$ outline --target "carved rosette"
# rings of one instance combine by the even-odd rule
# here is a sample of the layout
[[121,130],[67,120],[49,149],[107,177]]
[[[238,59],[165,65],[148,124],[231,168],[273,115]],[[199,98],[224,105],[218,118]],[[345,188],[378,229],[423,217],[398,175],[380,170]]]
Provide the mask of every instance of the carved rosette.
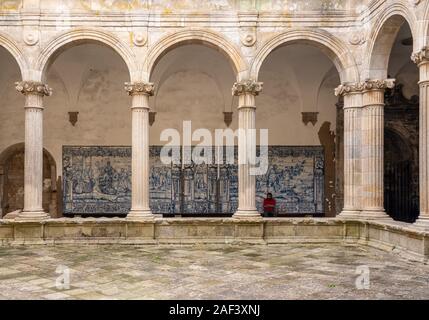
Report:
[[343,84],[339,86],[335,89],[335,96],[343,96],[348,94],[357,93],[361,93],[366,91],[391,89],[394,87],[395,79],[388,79],[384,80],[366,80],[365,82],[355,83],[351,83]]
[[419,51],[412,54],[411,59],[412,61],[418,65],[424,62],[428,62],[429,60],[429,50],[426,46]]
[[128,93],[130,96],[137,95],[142,95],[153,96],[154,92],[154,85],[153,83],[139,82],[136,82],[132,83],[125,83],[125,89]]
[[16,87],[16,90],[20,92],[25,95],[51,96],[52,94],[52,89],[47,85],[40,82],[32,81],[20,81],[22,82],[17,82],[15,83]]
[[232,88],[232,95],[234,96],[238,96],[242,95],[249,94],[256,96],[261,92],[263,87],[263,83],[261,82],[257,82],[253,80],[245,80],[243,81],[234,83],[233,87]]

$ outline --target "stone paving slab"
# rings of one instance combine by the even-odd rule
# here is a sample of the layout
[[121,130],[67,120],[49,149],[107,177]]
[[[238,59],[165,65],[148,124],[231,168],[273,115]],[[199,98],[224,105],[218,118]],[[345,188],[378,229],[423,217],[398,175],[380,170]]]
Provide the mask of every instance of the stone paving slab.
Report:
[[[0,247],[0,299],[429,299],[429,265],[402,259],[396,255],[368,247],[336,245],[252,245],[138,246],[110,245],[66,246],[40,246]],[[369,289],[359,289],[355,286],[361,270],[369,270]],[[57,287],[63,282],[57,280],[64,268],[68,268],[70,276],[69,290]]]

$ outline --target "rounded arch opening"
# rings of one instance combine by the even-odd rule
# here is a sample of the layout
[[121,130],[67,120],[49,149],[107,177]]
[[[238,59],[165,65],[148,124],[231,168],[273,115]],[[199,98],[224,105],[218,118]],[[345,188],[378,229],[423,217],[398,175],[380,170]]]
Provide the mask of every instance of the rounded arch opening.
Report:
[[160,60],[168,53],[179,47],[189,45],[202,45],[213,49],[221,53],[227,60],[233,69],[237,79],[244,75],[248,68],[246,63],[241,54],[240,50],[221,35],[211,31],[195,29],[193,30],[187,30],[168,35],[157,42],[148,53],[145,63],[144,70],[147,74],[148,79],[152,77],[153,71]]
[[[257,98],[257,121],[256,125],[258,129],[268,129],[269,141],[274,156],[270,164],[270,170],[281,177],[295,164],[305,163],[305,168],[297,169],[294,173],[284,179],[270,181],[267,187],[279,202],[279,214],[290,215],[299,215],[304,211],[315,216],[335,216],[337,212],[336,207],[336,198],[341,198],[336,191],[336,174],[343,174],[340,166],[336,167],[339,157],[335,158],[336,148],[336,129],[338,116],[336,105],[338,99],[334,94],[334,89],[340,84],[340,76],[331,58],[319,47],[298,41],[274,47],[265,58],[258,70],[258,81],[264,82],[264,90]],[[308,156],[319,154],[321,161],[321,171],[316,170],[317,166],[315,162],[316,157]],[[257,197],[258,204],[263,201],[264,193],[259,189]],[[290,156],[283,158],[289,152]]]
[[[23,209],[24,203],[24,167],[25,147],[24,143],[17,143],[6,148],[0,155],[0,218],[5,216],[10,213]],[[44,147],[43,154],[43,196],[42,201],[43,209],[53,217],[58,216],[58,212],[59,199],[57,194],[56,161],[50,152]]]
[[85,44],[97,44],[115,52],[120,57],[127,67],[129,78],[132,82],[134,77],[138,72],[134,54],[131,50],[112,34],[96,30],[72,30],[74,31],[67,32],[53,39],[41,52],[36,62],[36,70],[40,70],[40,75],[41,81],[45,81],[46,77],[47,71],[56,59],[64,52],[73,47]]
[[359,82],[359,73],[352,53],[348,50],[346,45],[339,39],[327,32],[319,30],[303,29],[299,29],[297,30],[293,30],[277,35],[265,42],[257,53],[251,65],[250,74],[252,78],[259,79],[259,73],[262,65],[267,57],[273,52],[283,47],[297,44],[302,45],[306,45],[318,48],[322,52],[328,57],[335,66],[340,76],[341,82]]
[[403,41],[408,41],[413,47],[414,39],[410,23],[408,21],[403,15],[397,14],[393,14],[383,21],[379,26],[374,29],[374,33],[371,37],[372,41],[369,42],[369,49],[368,78],[371,79],[385,79],[389,76],[389,67],[392,50],[394,49],[395,42],[402,29],[411,35],[408,39],[403,39]]

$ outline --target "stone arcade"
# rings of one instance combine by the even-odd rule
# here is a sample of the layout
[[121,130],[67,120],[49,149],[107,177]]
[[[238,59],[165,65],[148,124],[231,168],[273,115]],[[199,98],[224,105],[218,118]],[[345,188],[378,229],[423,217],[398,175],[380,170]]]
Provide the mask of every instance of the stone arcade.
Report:
[[[128,243],[178,243],[247,241],[252,243],[327,242],[360,243],[397,251],[424,261],[429,255],[429,100],[429,1],[420,0],[194,1],[9,0],[0,2],[0,235],[1,243],[119,242]],[[184,165],[182,149],[177,164],[165,165],[159,159],[163,129],[171,128],[181,131],[183,121],[192,121],[193,128],[204,128],[213,133],[218,129],[269,129],[268,170],[265,175],[251,176],[249,164],[223,165]],[[278,200],[278,218],[266,219],[261,218],[261,203],[266,192],[272,192]],[[233,154],[238,161],[250,151],[246,140],[239,138]]]

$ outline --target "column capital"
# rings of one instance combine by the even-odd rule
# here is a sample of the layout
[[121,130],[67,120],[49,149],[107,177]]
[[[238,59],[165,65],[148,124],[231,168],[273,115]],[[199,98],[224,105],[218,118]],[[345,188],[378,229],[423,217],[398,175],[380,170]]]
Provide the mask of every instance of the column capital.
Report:
[[412,53],[411,58],[411,59],[415,64],[419,65],[426,62],[429,62],[429,47],[423,47],[420,51]]
[[249,94],[256,96],[261,92],[263,87],[263,83],[255,81],[256,80],[248,79],[250,80],[245,80],[238,82],[234,83],[233,87],[232,88],[232,95],[235,96],[239,96]]
[[342,84],[335,89],[335,96],[344,96],[348,94],[352,94],[361,93],[374,90],[379,90],[392,89],[395,83],[395,79],[389,79],[381,80],[377,79],[371,80],[373,79],[368,79],[363,82],[353,83],[346,83]]
[[125,85],[125,89],[128,93],[131,96],[138,95],[142,95],[153,96],[154,92],[154,87],[155,89],[154,83],[144,82],[126,82]]
[[25,95],[30,95],[47,96],[51,96],[52,94],[52,89],[47,85],[40,82],[34,81],[21,81],[15,83],[16,89],[19,93],[20,92]]

